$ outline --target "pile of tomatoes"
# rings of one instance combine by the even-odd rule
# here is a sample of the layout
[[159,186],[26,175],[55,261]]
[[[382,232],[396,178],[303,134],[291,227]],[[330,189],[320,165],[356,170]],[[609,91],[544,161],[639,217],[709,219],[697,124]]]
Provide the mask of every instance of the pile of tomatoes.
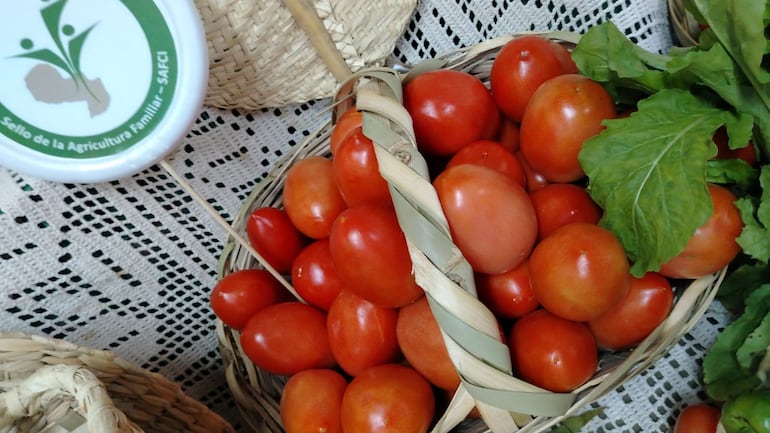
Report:
[[[413,121],[418,147],[430,165],[431,180],[448,221],[453,240],[475,271],[478,297],[500,321],[501,338],[509,345],[515,376],[553,392],[569,392],[587,381],[596,371],[600,351],[632,349],[669,315],[674,297],[669,277],[679,277],[675,269],[633,278],[623,246],[612,233],[598,225],[602,212],[586,191],[578,154],[584,140],[602,131],[602,121],[618,116],[614,101],[602,86],[579,74],[567,50],[559,44],[536,35],[516,37],[501,48],[491,67],[488,86],[470,73],[447,69],[426,72],[404,82],[404,105]],[[226,275],[212,291],[212,308],[225,325],[239,331],[242,349],[257,367],[274,374],[289,376],[281,399],[281,416],[287,433],[303,431],[350,432],[426,432],[442,404],[461,383],[423,291],[415,282],[405,237],[398,224],[388,186],[379,172],[372,141],[362,133],[362,114],[353,108],[339,117],[330,138],[330,156],[309,156],[295,162],[285,174],[281,208],[261,207],[252,212],[245,227],[251,244],[274,269],[286,276],[302,301],[292,298],[274,276],[262,269],[242,270]]]

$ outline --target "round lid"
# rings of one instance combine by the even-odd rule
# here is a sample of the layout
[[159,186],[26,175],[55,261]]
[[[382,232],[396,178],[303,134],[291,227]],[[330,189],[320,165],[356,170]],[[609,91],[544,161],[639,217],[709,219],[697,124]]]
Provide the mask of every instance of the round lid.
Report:
[[0,3],[0,78],[0,165],[43,179],[64,182],[84,183],[114,180],[138,172],[163,159],[186,135],[201,109],[208,79],[208,64],[206,38],[198,12],[192,1],[165,0],[30,0]]

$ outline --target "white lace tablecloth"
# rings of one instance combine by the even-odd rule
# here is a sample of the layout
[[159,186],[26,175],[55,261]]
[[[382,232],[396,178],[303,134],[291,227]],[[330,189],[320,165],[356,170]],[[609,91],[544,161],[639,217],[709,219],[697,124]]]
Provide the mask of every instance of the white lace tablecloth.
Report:
[[[162,169],[156,166],[131,177],[108,183],[77,185],[43,181],[2,168],[0,174],[0,331],[20,331],[60,338],[85,346],[105,349],[181,384],[188,394],[210,406],[238,428],[243,428],[224,382],[208,296],[217,279],[216,267],[226,231]],[[610,18],[633,40],[647,49],[664,53],[672,43],[665,0],[421,0],[394,54],[408,64],[513,31],[554,29],[580,31]],[[203,108],[192,131],[168,161],[226,220],[230,220],[272,164],[323,123],[328,100],[252,112]],[[604,432],[668,432],[683,404],[701,399],[700,364],[705,349],[709,347],[726,318],[716,304],[687,336],[652,367],[596,403],[606,409],[585,431]]]

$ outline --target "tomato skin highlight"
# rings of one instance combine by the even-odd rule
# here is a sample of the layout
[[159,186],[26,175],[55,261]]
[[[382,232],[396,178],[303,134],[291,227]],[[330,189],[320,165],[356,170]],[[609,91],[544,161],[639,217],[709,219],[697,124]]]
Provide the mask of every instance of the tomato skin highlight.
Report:
[[575,184],[565,183],[554,183],[545,185],[537,190],[530,193],[530,198],[533,204],[538,220],[538,239],[540,240],[546,237],[558,228],[572,222],[582,222],[597,224],[601,218],[602,210],[593,200],[585,189]]
[[445,169],[462,164],[474,164],[490,168],[504,174],[523,187],[526,187],[526,178],[524,170],[520,161],[512,152],[507,149],[499,142],[490,140],[478,140],[465,146],[452,156],[446,165]]
[[261,309],[278,302],[284,289],[278,280],[266,270],[258,269],[243,269],[228,274],[218,281],[210,296],[210,303],[213,311],[223,323],[236,330],[242,330],[248,320]]
[[692,404],[684,408],[677,418],[674,428],[673,433],[716,433],[721,413],[720,409],[715,406],[703,403]]
[[292,284],[296,292],[305,302],[327,311],[336,297],[343,288],[343,284],[338,275],[332,259],[328,239],[322,239],[313,242],[306,246],[297,256],[292,265]]
[[341,143],[350,135],[362,129],[362,124],[363,114],[360,112],[353,106],[340,115],[333,127],[330,136],[330,153],[334,156]]
[[332,160],[319,156],[310,156],[297,161],[288,169],[284,180],[283,195],[283,203],[287,214],[296,228],[308,237],[315,239],[322,239],[328,237],[333,223],[336,218],[347,206],[334,180]]
[[388,206],[392,205],[389,188],[387,183],[380,173],[373,142],[363,134],[362,130],[358,130],[351,133],[339,146],[332,160],[335,182],[344,200],[349,207],[366,204]]
[[305,240],[302,234],[294,225],[284,210],[273,207],[264,207],[253,210],[246,222],[246,233],[251,246],[264,258],[267,263],[280,273],[287,273],[291,268],[293,261],[304,246]]
[[537,309],[539,304],[531,287],[528,260],[510,270],[499,274],[483,274],[477,273],[475,277],[479,298],[490,310],[497,317],[505,319],[514,319],[519,318]]
[[288,378],[282,392],[279,404],[281,418],[285,433],[306,433],[310,432],[337,433],[342,433],[341,416],[342,397],[347,386],[347,380],[337,371],[329,369],[307,369],[299,372]]

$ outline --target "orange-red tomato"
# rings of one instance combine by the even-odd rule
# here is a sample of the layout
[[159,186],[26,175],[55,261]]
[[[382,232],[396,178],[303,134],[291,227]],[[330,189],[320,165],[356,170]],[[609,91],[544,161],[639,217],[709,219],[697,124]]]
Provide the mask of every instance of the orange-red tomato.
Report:
[[409,364],[435,386],[447,390],[454,390],[459,386],[460,378],[448,354],[439,326],[434,317],[427,298],[423,297],[413,303],[399,309],[397,325],[397,339],[402,352]]
[[454,242],[476,272],[492,274],[501,273],[516,267],[525,260],[531,252],[537,236],[537,221],[533,207],[528,195],[522,186],[501,173],[486,167],[470,164],[461,164],[447,169],[438,175],[433,183],[443,210],[446,216]]
[[305,247],[294,260],[292,268],[292,285],[299,296],[306,302],[327,311],[333,301],[343,288],[343,284],[338,275],[331,256],[328,239],[321,239],[313,242]]
[[736,239],[742,231],[743,223],[739,212],[734,203],[736,198],[728,189],[711,183],[708,188],[713,207],[713,213],[706,222],[698,228],[689,240],[683,251],[662,265],[659,272],[663,275],[673,278],[697,278],[708,275],[717,271],[728,265],[737,255],[740,251],[740,247],[737,243]]
[[513,153],[520,162],[525,174],[526,182],[526,189],[530,193],[539,189],[550,183],[542,174],[534,170],[530,164],[525,159],[520,150]]
[[332,161],[327,158],[319,156],[309,156],[297,161],[287,171],[284,182],[283,193],[283,202],[285,210],[295,227],[309,238],[320,239],[328,237],[333,223],[336,218],[347,206],[334,180]]
[[249,319],[258,311],[277,302],[281,298],[281,294],[284,290],[281,284],[268,271],[261,269],[243,269],[231,273],[223,277],[213,288],[210,298],[211,308],[221,321],[233,329],[241,330]]
[[286,273],[291,269],[292,263],[306,243],[302,234],[294,225],[284,210],[273,207],[262,207],[252,211],[246,222],[246,233],[251,246],[260,254],[267,263],[280,273]]
[[583,222],[597,224],[601,218],[602,210],[593,200],[585,189],[575,184],[565,183],[556,183],[546,185],[539,189],[530,193],[530,198],[533,204],[538,220],[538,238],[543,239],[556,229],[571,222]]
[[372,140],[365,136],[360,129],[351,133],[338,147],[332,160],[333,164],[334,179],[347,205],[352,206],[368,204],[388,206],[392,205],[390,193],[387,183],[380,173],[378,164]]
[[280,414],[285,433],[306,433],[310,432],[337,433],[342,433],[341,414],[342,399],[347,385],[347,380],[335,370],[329,369],[307,369],[299,372],[289,377],[283,389],[280,400]]
[[335,156],[337,148],[351,134],[362,129],[362,123],[363,115],[353,106],[340,115],[333,127],[330,136],[330,153]]
[[586,382],[596,371],[598,364],[598,353],[593,336],[585,323],[571,321],[554,315],[543,309],[539,309],[516,321],[513,326],[508,340],[515,374],[532,384],[554,392],[569,392]]
[[535,310],[539,304],[531,287],[530,280],[528,260],[510,270],[499,274],[483,274],[477,273],[475,279],[479,298],[493,314],[500,318],[507,319],[515,319]]
[[716,433],[718,425],[721,415],[721,411],[718,407],[703,403],[692,404],[684,408],[677,418],[674,428],[673,433]]
[[496,140],[511,152],[514,153],[519,149],[519,124],[506,116],[502,116],[501,123]]
[[369,367],[396,361],[401,357],[396,334],[396,326],[398,315],[398,309],[382,307],[365,300],[347,290],[342,290],[333,302],[328,312],[327,321],[327,329],[330,347],[339,366],[347,373],[352,376],[356,376]]
[[424,433],[428,431],[435,412],[435,399],[433,389],[428,381],[411,367],[398,364],[383,364],[366,370],[354,378],[349,384],[343,396],[342,407],[342,426],[344,432],[367,433]]
[[529,259],[530,280],[535,296],[542,307],[559,316],[574,321],[588,321],[596,318],[608,310],[626,294],[628,288],[629,268],[627,257],[621,243],[613,233],[595,224],[576,222],[561,227],[539,242],[534,249]]
[[629,282],[629,288],[627,294],[617,303],[599,317],[588,322],[589,327],[594,335],[600,348],[614,350],[622,350],[631,348],[637,345],[668,317],[673,305],[674,294],[670,281],[656,272],[649,272],[639,278],[631,276]]
[[526,178],[524,170],[520,161],[514,154],[497,141],[487,140],[479,140],[466,145],[453,155],[446,165],[445,169],[462,164],[474,164],[484,166],[500,172],[504,174],[523,187],[526,187]]

